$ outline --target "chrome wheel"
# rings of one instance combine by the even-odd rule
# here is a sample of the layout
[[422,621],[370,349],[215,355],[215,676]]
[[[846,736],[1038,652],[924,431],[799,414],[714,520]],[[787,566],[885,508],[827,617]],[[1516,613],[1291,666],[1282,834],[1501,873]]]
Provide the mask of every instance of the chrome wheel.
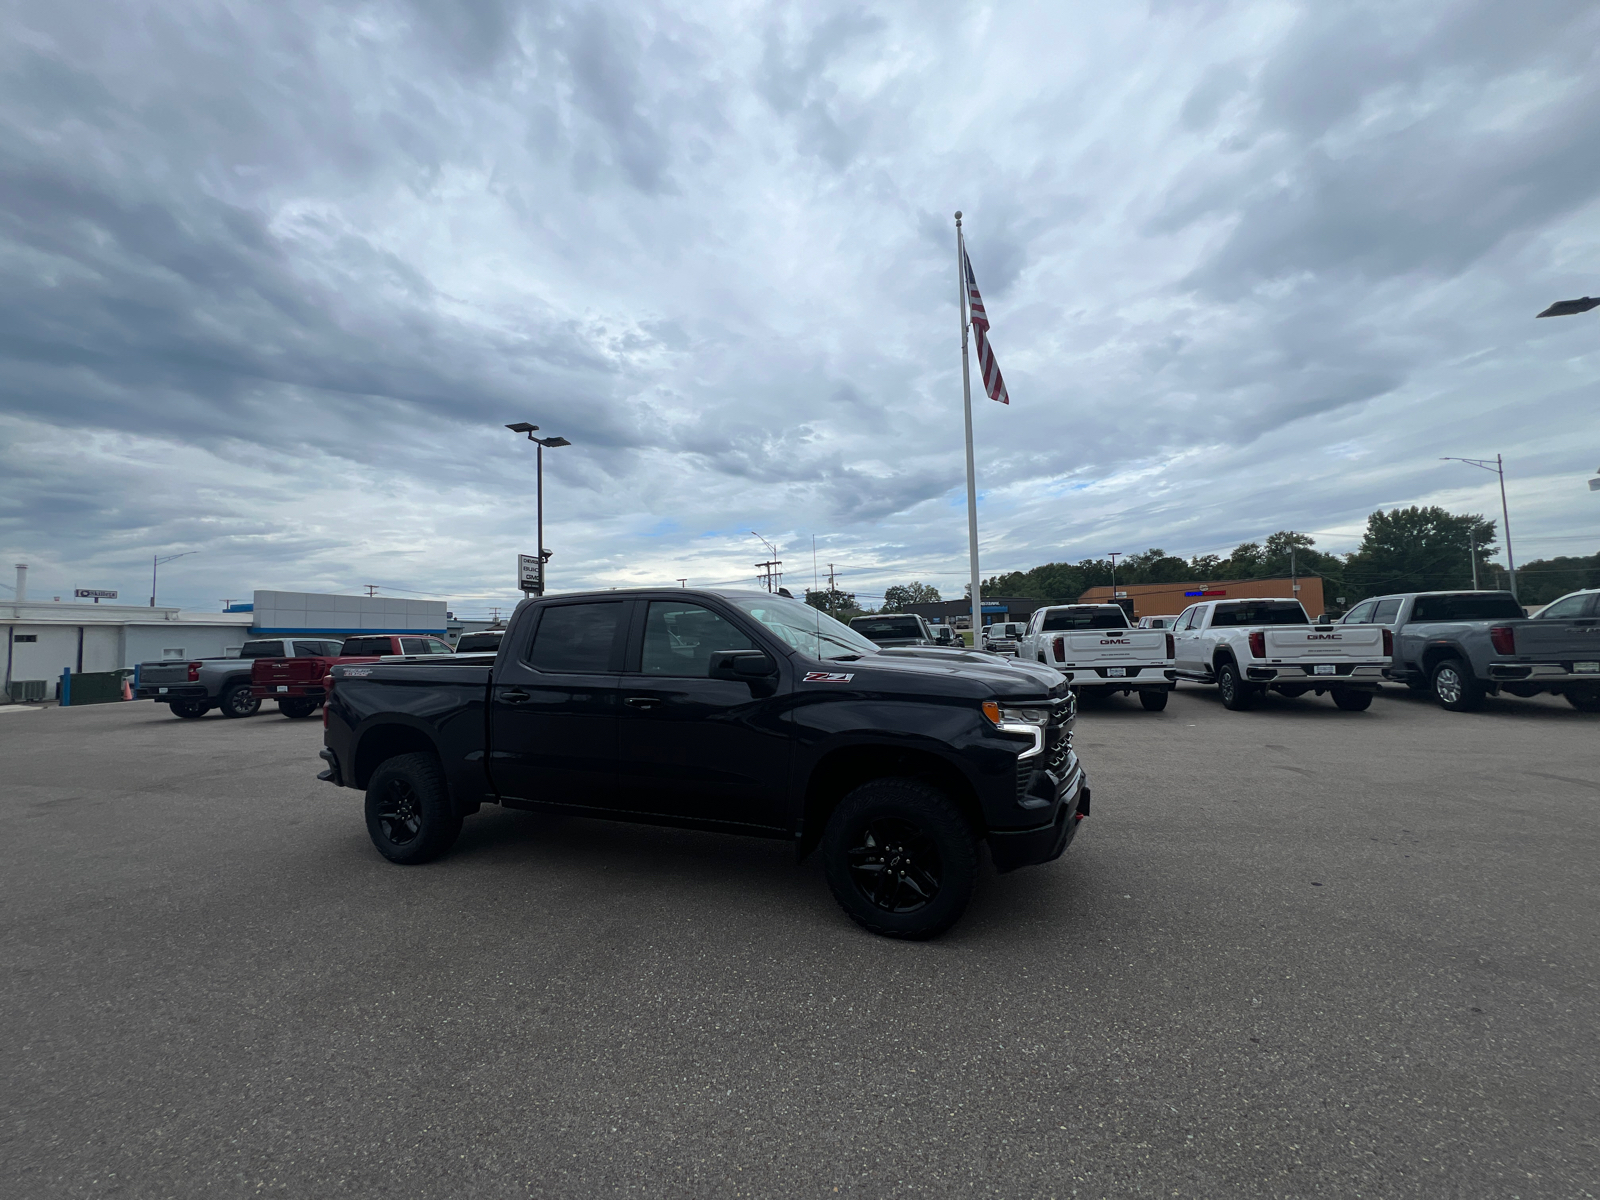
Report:
[[1461,677],[1453,666],[1446,665],[1440,668],[1435,676],[1434,687],[1438,698],[1447,705],[1460,703],[1464,693]]
[[939,892],[942,869],[939,853],[932,839],[909,821],[884,817],[866,825],[847,854],[850,875],[860,893],[878,909],[897,914],[914,912],[932,902]]

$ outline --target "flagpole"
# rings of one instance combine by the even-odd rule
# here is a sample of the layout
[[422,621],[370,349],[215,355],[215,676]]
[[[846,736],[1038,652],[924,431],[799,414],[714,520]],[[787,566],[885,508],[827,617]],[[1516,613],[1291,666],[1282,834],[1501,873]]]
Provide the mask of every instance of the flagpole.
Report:
[[966,276],[962,213],[958,210],[955,214],[957,241],[958,289],[958,313],[961,330],[961,338],[969,540],[970,593],[971,597],[973,649],[981,649],[981,608],[974,447],[970,382],[969,354],[968,287]]

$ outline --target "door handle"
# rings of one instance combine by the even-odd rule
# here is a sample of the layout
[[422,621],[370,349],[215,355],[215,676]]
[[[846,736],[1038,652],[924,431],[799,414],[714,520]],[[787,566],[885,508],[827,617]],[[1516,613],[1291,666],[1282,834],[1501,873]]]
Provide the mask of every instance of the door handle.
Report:
[[531,699],[531,694],[520,689],[510,689],[502,692],[500,697],[502,701],[515,704],[525,703]]
[[629,697],[624,700],[626,706],[638,709],[647,709],[659,706],[662,702],[658,697]]

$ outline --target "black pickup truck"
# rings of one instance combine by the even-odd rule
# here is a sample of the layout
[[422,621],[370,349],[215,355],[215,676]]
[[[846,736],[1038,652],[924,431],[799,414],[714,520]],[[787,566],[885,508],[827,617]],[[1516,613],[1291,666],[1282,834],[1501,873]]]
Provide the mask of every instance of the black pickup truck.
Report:
[[1045,667],[934,648],[885,650],[807,604],[763,592],[670,589],[571,594],[526,601],[517,608],[496,654],[333,667],[330,673],[322,780],[365,791],[367,828],[380,853],[398,864],[420,863],[445,853],[466,817],[485,803],[545,812],[682,826],[794,841],[801,857],[820,846],[829,885],[847,914],[870,931],[903,939],[935,936],[959,919],[974,889],[980,839],[1000,872],[1060,856],[1090,808],[1090,790],[1072,745],[1075,704],[1063,677]]

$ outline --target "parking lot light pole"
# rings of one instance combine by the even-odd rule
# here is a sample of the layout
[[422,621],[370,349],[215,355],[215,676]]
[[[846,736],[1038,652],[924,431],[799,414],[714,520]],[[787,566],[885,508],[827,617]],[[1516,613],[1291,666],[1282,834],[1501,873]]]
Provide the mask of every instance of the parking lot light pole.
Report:
[[1494,460],[1463,458],[1451,456],[1441,456],[1441,461],[1459,461],[1497,474],[1499,480],[1507,555],[1509,584],[1514,599],[1518,599],[1518,593],[1509,525],[1509,515],[1506,496],[1502,457],[1498,453]]
[[162,556],[153,556],[152,575],[152,585],[150,601],[150,607],[154,608],[156,604],[157,582],[157,574],[159,566],[179,558],[194,554],[200,551],[192,551]]
[[1114,605],[1117,601],[1117,596],[1115,584],[1115,569],[1116,559],[1124,554],[1121,552],[1109,552],[1110,563],[1111,567],[1111,590],[1112,594],[1111,599]]
[[554,448],[572,445],[569,440],[558,436],[542,438],[533,436],[540,427],[526,422],[516,422],[505,427],[516,433],[525,433],[530,441],[536,444],[536,521],[537,551],[539,559],[539,596],[544,594],[546,566],[550,553],[543,545],[542,523],[542,452],[545,447]]
[[1552,304],[1545,310],[1537,314],[1537,318],[1543,318],[1581,314],[1600,306],[1600,298],[1585,297],[1574,300],[1559,301]]

